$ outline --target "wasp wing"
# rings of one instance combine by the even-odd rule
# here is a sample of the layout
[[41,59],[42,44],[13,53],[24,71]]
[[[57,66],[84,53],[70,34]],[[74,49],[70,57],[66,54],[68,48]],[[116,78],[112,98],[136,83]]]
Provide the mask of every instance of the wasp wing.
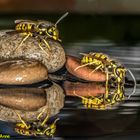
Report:
[[15,20],[15,24],[18,24],[22,22],[22,23],[29,24],[34,24],[34,25],[38,23],[37,21],[28,20],[18,19],[19,20]]

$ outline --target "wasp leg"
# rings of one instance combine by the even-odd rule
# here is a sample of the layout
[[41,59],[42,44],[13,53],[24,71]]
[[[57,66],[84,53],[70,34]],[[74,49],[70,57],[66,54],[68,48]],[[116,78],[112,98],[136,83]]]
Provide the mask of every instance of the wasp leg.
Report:
[[15,111],[14,111],[17,115],[19,119],[27,129],[30,127],[30,125],[29,127],[21,117],[20,114]]
[[60,42],[62,42],[62,40],[60,39],[57,40]]
[[38,44],[41,50],[47,55],[48,55],[46,51],[45,51],[41,45],[41,42],[38,43]]
[[84,99],[86,98],[81,96],[77,94],[76,95],[75,89],[73,92],[74,95],[82,99]]
[[49,50],[51,50],[51,48],[48,42],[44,39],[42,39],[47,47],[48,47]]
[[43,114],[46,109],[45,107],[39,114],[37,117],[38,121],[39,120],[41,115]]
[[44,130],[44,133],[45,135],[53,138],[54,134],[56,130],[56,126],[53,126],[53,128],[49,127]]
[[56,130],[56,123],[59,119],[58,117],[53,123],[44,130],[44,134],[46,134],[48,136],[54,137],[53,136]]
[[88,74],[90,75],[103,66],[101,65],[100,65],[97,67],[91,72]]
[[91,63],[87,63],[77,67],[77,68],[74,69],[74,71],[78,70],[80,68],[90,65],[96,63],[94,62],[89,62]]
[[29,36],[32,36],[32,34],[30,33],[26,35],[20,43],[13,51],[15,52],[23,43],[23,42],[27,40]]
[[49,115],[47,115],[43,122],[42,121],[41,126],[45,126],[43,125],[48,121],[49,117]]
[[89,63],[85,63],[87,64],[84,64],[80,66],[78,66],[78,67],[74,69],[74,71],[78,70],[78,69],[86,66],[90,64]]
[[73,93],[74,95],[82,99],[82,104],[85,106],[83,107],[87,107],[88,101],[88,99],[77,94],[76,93],[74,89]]
[[[42,127],[48,120],[49,118],[49,116],[47,115],[43,122],[41,124]],[[41,113],[37,116],[38,121],[39,120],[41,116],[44,112],[46,109],[47,108],[44,108]]]

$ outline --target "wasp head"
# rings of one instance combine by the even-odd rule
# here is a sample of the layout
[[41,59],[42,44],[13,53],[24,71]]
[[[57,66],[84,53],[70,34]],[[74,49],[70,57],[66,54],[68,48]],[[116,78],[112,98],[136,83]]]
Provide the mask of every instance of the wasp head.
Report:
[[55,40],[56,40],[60,41],[59,37],[59,33],[57,28],[54,26],[50,26],[52,27],[48,27],[46,31],[46,34],[51,37]]

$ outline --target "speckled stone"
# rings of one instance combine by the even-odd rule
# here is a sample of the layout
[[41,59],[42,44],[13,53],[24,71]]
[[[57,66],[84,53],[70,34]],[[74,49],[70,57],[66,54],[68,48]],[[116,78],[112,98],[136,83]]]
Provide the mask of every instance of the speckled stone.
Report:
[[36,121],[37,119],[38,114],[44,110],[45,108],[45,111],[43,113],[42,118],[46,118],[44,117],[48,114],[50,117],[55,115],[60,112],[60,110],[64,105],[64,93],[63,89],[58,85],[59,84],[53,83],[54,84],[50,87],[44,90],[46,90],[46,101],[47,99],[46,105],[42,107],[35,111],[27,111],[17,110],[5,107],[1,105],[0,106],[0,120],[4,121],[13,122],[20,122],[20,121],[16,113],[15,112],[15,111],[20,114],[24,121],[25,120],[27,122],[32,121]]
[[26,40],[23,43],[15,52],[15,48],[17,48],[25,36],[15,32],[7,33],[5,33],[9,31],[5,30],[7,31],[1,31],[0,34],[0,59],[6,59],[21,58],[34,59],[39,61],[44,64],[47,68],[49,73],[54,72],[60,69],[64,64],[66,60],[64,50],[60,43],[52,40],[47,40],[51,47],[51,50],[49,50],[47,46],[43,43],[41,45],[46,52],[46,53],[39,48],[38,41],[35,37],[30,37]]

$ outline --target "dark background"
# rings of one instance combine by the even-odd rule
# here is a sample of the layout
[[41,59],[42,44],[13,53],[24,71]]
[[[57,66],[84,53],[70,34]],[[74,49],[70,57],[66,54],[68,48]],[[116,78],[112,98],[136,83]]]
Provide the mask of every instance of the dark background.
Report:
[[[14,29],[14,20],[19,19],[29,19],[33,20],[42,19],[51,21],[55,23],[61,15],[68,11],[69,15],[58,25],[60,32],[60,37],[63,41],[62,44],[67,54],[68,54],[80,57],[79,52],[103,52],[121,63],[131,70],[137,79],[137,92],[129,99],[127,99],[123,102],[109,110],[102,111],[88,110],[80,106],[80,101],[78,98],[66,97],[65,101],[65,105],[58,115],[61,119],[58,123],[57,133],[55,139],[61,140],[66,139],[80,139],[111,140],[140,139],[140,91],[139,87],[140,75],[140,15],[140,2],[137,0],[132,1],[130,0],[108,0],[108,2],[101,0],[65,0],[56,1],[58,0],[35,0],[37,1],[29,0],[20,1],[18,0],[0,0],[0,29]],[[37,138],[24,137],[17,135],[14,131],[14,124],[0,121],[0,133],[5,134],[10,134],[12,139],[39,139]],[[125,90],[125,94],[128,95],[132,92],[133,86],[126,86]],[[133,80],[128,73],[127,73],[128,84]],[[44,136],[42,139],[46,139]]]

